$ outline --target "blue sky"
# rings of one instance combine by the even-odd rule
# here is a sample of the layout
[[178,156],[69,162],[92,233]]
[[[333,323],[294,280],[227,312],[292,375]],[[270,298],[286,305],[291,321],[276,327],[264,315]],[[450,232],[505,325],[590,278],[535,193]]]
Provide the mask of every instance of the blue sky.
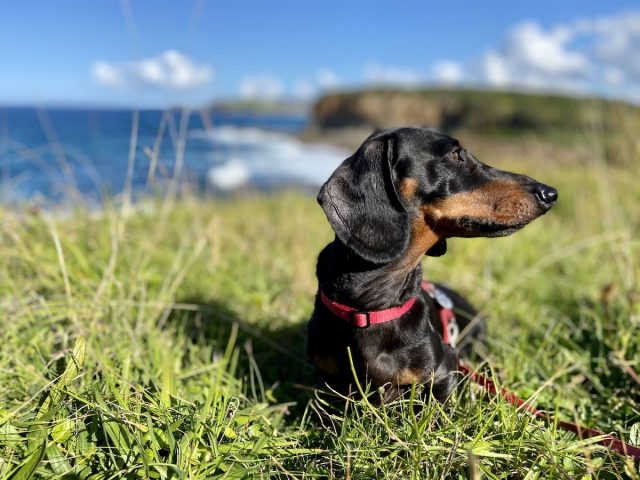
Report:
[[536,2],[491,1],[481,2],[441,2],[279,1],[55,0],[4,1],[0,9],[0,104],[63,104],[161,106],[178,103],[201,104],[212,99],[233,97],[310,99],[327,89],[372,85],[414,86],[419,84],[476,85],[498,88],[528,88],[591,92],[640,100],[640,5],[635,1],[610,0],[604,1],[543,0]]

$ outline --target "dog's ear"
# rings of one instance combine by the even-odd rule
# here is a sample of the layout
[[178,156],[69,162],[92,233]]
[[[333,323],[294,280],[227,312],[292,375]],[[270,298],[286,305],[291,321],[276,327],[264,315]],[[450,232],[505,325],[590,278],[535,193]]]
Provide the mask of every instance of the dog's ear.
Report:
[[433,257],[438,257],[444,255],[447,251],[447,243],[445,238],[442,238],[435,243],[425,254],[425,255]]
[[318,196],[318,201],[324,210],[330,223],[338,238],[365,260],[376,263],[387,263],[399,257],[409,245],[410,229],[408,215],[399,197],[395,187],[396,140],[393,134],[370,136],[354,155],[344,161],[322,187]]

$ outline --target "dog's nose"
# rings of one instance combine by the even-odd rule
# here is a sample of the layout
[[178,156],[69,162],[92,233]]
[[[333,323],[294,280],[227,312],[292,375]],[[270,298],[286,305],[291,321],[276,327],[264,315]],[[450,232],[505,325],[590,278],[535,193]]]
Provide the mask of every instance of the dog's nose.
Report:
[[547,209],[551,208],[556,202],[558,198],[558,192],[555,188],[539,183],[534,186],[534,190],[533,192],[536,198],[543,207]]

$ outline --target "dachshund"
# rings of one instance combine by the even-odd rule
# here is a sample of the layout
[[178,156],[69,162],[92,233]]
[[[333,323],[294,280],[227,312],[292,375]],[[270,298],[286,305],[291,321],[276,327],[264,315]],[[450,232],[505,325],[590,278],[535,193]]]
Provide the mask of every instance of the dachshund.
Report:
[[[426,384],[435,399],[444,403],[457,384],[458,350],[464,357],[472,353],[472,345],[484,339],[484,322],[469,302],[453,290],[434,284],[425,290],[422,280],[422,256],[443,256],[449,237],[498,237],[512,234],[549,210],[557,201],[558,191],[527,176],[499,170],[482,163],[455,139],[431,129],[409,127],[373,132],[352,156],[343,161],[320,189],[318,201],[335,233],[335,239],[319,253],[316,271],[319,286],[313,313],[308,325],[307,356],[330,387],[346,395],[353,391],[353,368],[359,381],[380,391],[380,403],[396,399],[411,384]],[[437,311],[449,301],[456,312],[456,329],[464,334],[456,347],[445,341],[447,335]]]

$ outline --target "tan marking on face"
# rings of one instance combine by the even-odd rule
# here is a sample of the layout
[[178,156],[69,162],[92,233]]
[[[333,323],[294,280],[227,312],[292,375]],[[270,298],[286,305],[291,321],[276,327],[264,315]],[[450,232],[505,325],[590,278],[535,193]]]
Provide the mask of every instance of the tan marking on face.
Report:
[[323,356],[319,355],[314,355],[312,359],[315,366],[322,372],[328,375],[337,375],[339,372],[338,362],[336,358],[330,355]]
[[[440,239],[426,223],[424,215],[420,213],[411,223],[411,238],[406,252],[400,260],[391,265],[391,270],[400,274],[405,275],[414,269],[420,262],[426,251]],[[401,180],[397,189],[400,196],[409,203],[413,202],[415,194],[418,188],[418,179],[407,177]]]
[[493,181],[480,188],[468,192],[458,193],[430,205],[424,206],[422,210],[429,222],[436,230],[439,222],[465,217],[481,220],[486,220],[507,225],[516,224],[532,220],[538,216],[540,212],[533,196],[524,190],[521,185],[514,182],[505,182]]
[[423,370],[419,369],[414,369],[408,368],[400,371],[396,376],[396,385],[406,385],[416,383],[422,383],[424,379],[424,374]]
[[410,242],[406,253],[400,260],[393,265],[393,270],[401,274],[405,274],[413,270],[419,264],[427,250],[428,250],[441,239],[426,223],[423,215],[421,215],[413,221],[412,226]]
[[412,200],[414,195],[417,190],[418,184],[418,180],[410,177],[406,177],[400,181],[398,188],[398,192],[401,197],[408,202]]

